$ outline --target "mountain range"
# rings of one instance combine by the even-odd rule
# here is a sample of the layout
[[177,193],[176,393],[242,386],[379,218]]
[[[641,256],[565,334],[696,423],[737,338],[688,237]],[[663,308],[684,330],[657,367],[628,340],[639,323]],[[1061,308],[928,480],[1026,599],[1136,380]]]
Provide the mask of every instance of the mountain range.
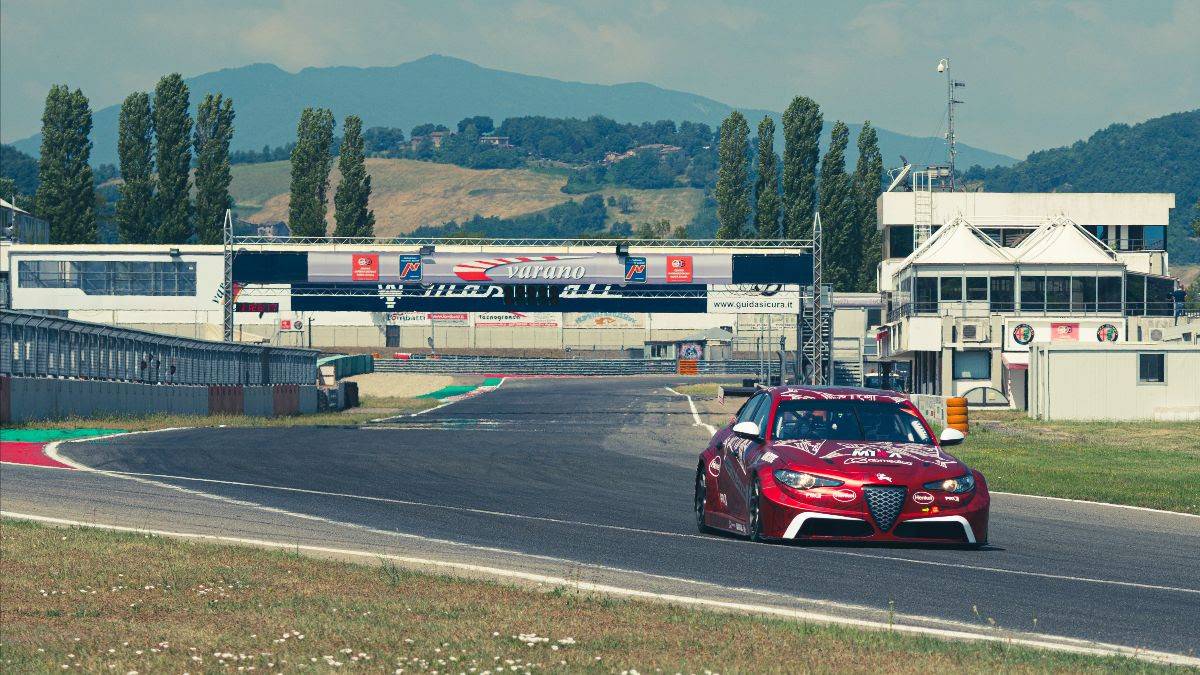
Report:
[[[508,117],[531,115],[584,118],[599,114],[623,123],[665,120],[703,122],[715,127],[735,108],[731,105],[690,93],[670,90],[645,83],[605,85],[565,81],[492,69],[452,57],[432,55],[393,67],[337,67],[307,68],[292,74],[272,64],[256,64],[211,72],[186,79],[194,105],[209,91],[233,98],[236,114],[233,150],[258,150],[265,145],[278,146],[294,141],[300,112],[310,106],[330,108],[338,120],[349,114],[359,115],[367,126],[399,127],[406,131],[427,121],[451,126],[464,117],[487,114],[498,122]],[[944,155],[944,140],[934,137],[915,137],[876,127],[886,166],[899,165],[901,154],[915,163],[940,160]],[[118,105],[94,112],[92,163],[117,163]],[[1018,161],[1012,157],[959,143],[959,165],[1006,166]],[[12,143],[23,152],[36,156],[40,147],[40,134]],[[764,115],[771,115],[779,125],[779,112],[741,108],[753,128]],[[852,165],[857,154],[852,140],[847,159]],[[855,136],[860,126],[847,119]],[[827,119],[824,143],[827,139],[832,120]]]

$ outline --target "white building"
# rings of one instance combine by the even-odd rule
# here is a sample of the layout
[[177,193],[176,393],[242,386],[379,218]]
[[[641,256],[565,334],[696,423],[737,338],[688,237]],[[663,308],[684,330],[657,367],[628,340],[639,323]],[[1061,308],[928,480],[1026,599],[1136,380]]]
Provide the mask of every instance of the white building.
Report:
[[1030,346],[1045,343],[1119,343],[1150,340],[1152,330],[1175,324],[1173,298],[1175,280],[1169,277],[1164,233],[1175,198],[1170,194],[1048,194],[915,191],[883,193],[877,200],[878,226],[883,234],[884,258],[879,267],[878,286],[888,306],[887,320],[879,333],[881,359],[911,365],[913,392],[968,396],[975,400],[1008,401],[1016,407],[1025,408]]

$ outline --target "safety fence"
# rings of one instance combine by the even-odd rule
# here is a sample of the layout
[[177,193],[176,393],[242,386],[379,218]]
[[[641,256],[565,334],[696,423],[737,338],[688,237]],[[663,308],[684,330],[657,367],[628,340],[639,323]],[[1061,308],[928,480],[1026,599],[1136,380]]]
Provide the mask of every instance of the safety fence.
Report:
[[167,335],[30,313],[2,310],[0,314],[0,374],[27,377],[47,377],[163,384],[223,385],[314,385],[317,378],[317,350],[209,341]]
[[[617,359],[541,358],[444,356],[439,358],[377,359],[374,364],[375,372],[468,373],[477,374],[536,375],[624,375],[679,374],[679,362],[672,359]],[[694,361],[695,374],[702,375],[711,374],[750,375],[758,372],[761,364],[758,360],[739,359],[733,360]]]

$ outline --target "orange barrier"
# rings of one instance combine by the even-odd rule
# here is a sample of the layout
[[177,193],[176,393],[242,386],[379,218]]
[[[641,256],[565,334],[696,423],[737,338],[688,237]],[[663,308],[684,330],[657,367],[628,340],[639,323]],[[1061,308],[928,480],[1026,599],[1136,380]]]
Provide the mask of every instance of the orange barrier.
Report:
[[299,385],[276,385],[273,389],[273,412],[274,416],[294,415],[299,413]]
[[698,374],[698,361],[694,359],[680,359],[677,363],[677,374],[684,375],[694,375]]
[[947,397],[946,404],[947,426],[958,430],[965,434],[969,433],[969,417],[967,400],[963,397]]
[[238,385],[213,385],[208,387],[209,401],[209,415],[219,414],[238,415],[244,414],[244,396],[242,387]]

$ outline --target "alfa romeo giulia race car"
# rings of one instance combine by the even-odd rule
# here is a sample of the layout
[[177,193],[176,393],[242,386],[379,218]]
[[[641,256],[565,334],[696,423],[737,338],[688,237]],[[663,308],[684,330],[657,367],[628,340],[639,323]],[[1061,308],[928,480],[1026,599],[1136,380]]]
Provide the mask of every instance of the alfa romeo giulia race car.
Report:
[[724,530],[761,540],[865,541],[945,543],[980,546],[986,543],[990,500],[984,477],[941,449],[964,441],[963,433],[947,428],[937,440],[925,419],[908,399],[894,392],[855,388],[786,386],[762,390],[750,398],[724,428],[718,430],[700,457],[695,482],[695,511],[700,531]]

